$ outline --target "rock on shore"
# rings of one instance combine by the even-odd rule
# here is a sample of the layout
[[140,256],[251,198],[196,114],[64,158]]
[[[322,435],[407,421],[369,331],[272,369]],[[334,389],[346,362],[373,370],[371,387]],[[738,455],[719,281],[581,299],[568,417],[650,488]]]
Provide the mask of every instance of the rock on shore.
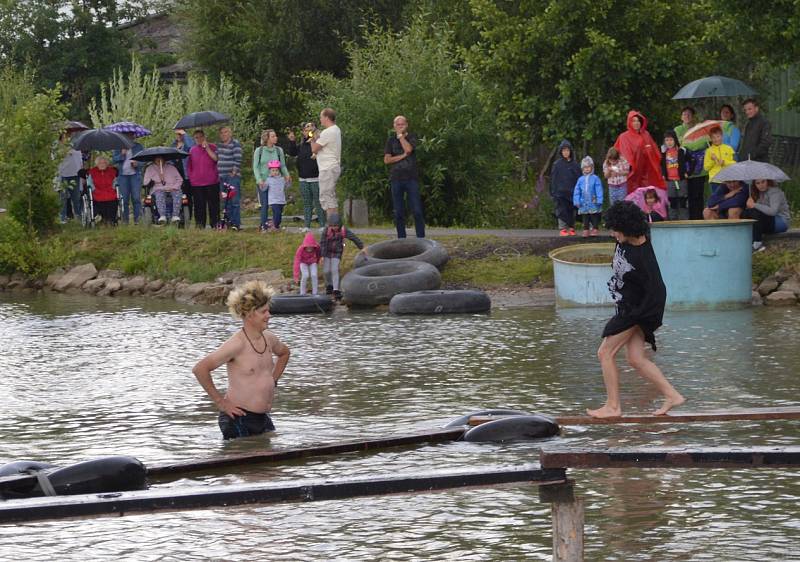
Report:
[[127,277],[119,270],[97,270],[92,262],[72,267],[68,270],[60,269],[51,273],[45,280],[32,280],[19,273],[11,275],[0,275],[0,290],[31,292],[42,290],[66,293],[83,293],[99,296],[145,296],[162,299],[173,299],[180,302],[192,304],[224,305],[230,291],[235,287],[251,280],[257,279],[265,281],[279,292],[292,291],[291,282],[284,278],[280,270],[262,270],[254,268],[243,271],[229,272],[212,282],[191,283],[183,279],[167,281],[160,279],[151,279],[140,275]]

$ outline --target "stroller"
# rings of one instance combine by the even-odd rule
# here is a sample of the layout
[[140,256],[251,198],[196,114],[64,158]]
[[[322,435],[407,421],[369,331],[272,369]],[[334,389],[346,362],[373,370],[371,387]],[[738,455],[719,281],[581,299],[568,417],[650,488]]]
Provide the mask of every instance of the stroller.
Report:
[[228,207],[227,202],[235,198],[237,192],[236,190],[236,186],[228,183],[223,183],[223,188],[220,193],[221,199],[223,206],[223,213],[222,220],[217,225],[217,230],[225,230],[229,229],[238,230],[237,226],[231,224],[228,214]]
[[[148,191],[143,203],[143,225],[146,227],[157,225],[160,217],[157,207],[153,190],[154,182],[152,181],[145,186]],[[187,194],[182,192],[180,209],[177,210],[173,209],[173,201],[170,196],[166,200],[167,222],[174,216],[179,216],[178,227],[185,228],[189,224],[190,216],[190,204]]]
[[[94,185],[91,175],[87,174],[86,179],[82,182],[81,203],[82,210],[81,221],[83,227],[91,229],[95,227],[98,221],[96,219],[95,203],[93,195]],[[122,216],[122,201],[116,179],[113,184],[116,195],[116,212],[113,224],[117,224]]]

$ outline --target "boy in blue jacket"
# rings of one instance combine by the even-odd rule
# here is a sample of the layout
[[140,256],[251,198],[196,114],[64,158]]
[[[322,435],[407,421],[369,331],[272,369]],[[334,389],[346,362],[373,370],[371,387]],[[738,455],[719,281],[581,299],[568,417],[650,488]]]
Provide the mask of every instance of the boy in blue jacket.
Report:
[[581,175],[581,170],[575,159],[571,143],[564,139],[559,146],[560,155],[552,165],[550,177],[550,193],[555,203],[555,211],[561,236],[575,236],[575,208],[573,204],[573,193],[576,182]]
[[599,234],[598,230],[603,204],[603,187],[599,178],[594,172],[594,166],[593,159],[587,155],[581,162],[581,167],[583,174],[574,185],[573,194],[573,203],[582,219],[583,225],[583,237],[595,237]]

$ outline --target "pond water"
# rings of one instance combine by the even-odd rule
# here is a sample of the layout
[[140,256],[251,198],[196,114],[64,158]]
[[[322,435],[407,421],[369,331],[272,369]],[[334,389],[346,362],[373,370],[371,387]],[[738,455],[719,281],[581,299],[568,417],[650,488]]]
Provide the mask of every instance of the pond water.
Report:
[[[610,309],[499,309],[488,315],[421,318],[338,311],[328,316],[273,317],[269,326],[292,348],[292,359],[280,387],[273,414],[278,430],[269,440],[259,437],[223,443],[216,425],[215,410],[190,372],[195,361],[239,328],[223,311],[147,301],[61,296],[0,296],[3,347],[0,351],[0,464],[22,458],[66,464],[102,455],[128,454],[147,464],[404,433],[439,427],[456,416],[486,407],[507,407],[553,414],[577,413],[601,403],[605,392],[594,352]],[[213,509],[0,526],[0,559],[277,560],[550,560],[551,552],[550,513],[533,485],[512,486],[314,503]],[[577,494],[586,500],[586,560],[798,560],[800,481],[796,470],[605,469],[572,471]],[[730,311],[667,313],[656,360],[688,400],[687,409],[798,405],[799,332],[796,309],[755,308]],[[798,422],[776,421],[647,426],[567,427],[561,437],[539,442],[495,444],[459,442],[306,460],[155,484],[159,486],[202,486],[253,481],[349,477],[520,465],[536,461],[539,447],[797,445]],[[623,408],[629,412],[651,411],[656,406],[656,392],[628,370],[623,371]],[[223,388],[224,373],[214,378]]]

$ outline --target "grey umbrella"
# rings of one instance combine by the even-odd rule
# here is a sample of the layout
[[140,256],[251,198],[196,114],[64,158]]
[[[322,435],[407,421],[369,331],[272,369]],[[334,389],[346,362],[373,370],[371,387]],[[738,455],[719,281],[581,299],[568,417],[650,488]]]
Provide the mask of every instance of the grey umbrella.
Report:
[[172,129],[187,129],[208,126],[229,121],[230,117],[218,112],[212,111],[201,111],[188,114],[181,118]]
[[79,133],[72,138],[71,144],[76,150],[85,151],[95,150],[100,151],[131,148],[133,142],[124,135],[116,132],[100,128],[102,129],[90,129]]
[[681,88],[672,98],[676,100],[683,99],[691,99],[713,97],[753,96],[758,93],[742,81],[722,76],[710,76],[693,81]]
[[772,180],[778,182],[790,180],[789,176],[776,166],[768,163],[750,160],[746,160],[726,167],[717,174],[714,178],[714,182],[735,181],[751,181],[761,179]]
[[153,161],[157,158],[162,158],[166,160],[174,160],[188,157],[188,153],[173,147],[168,147],[161,146],[148,148],[137,153],[132,159],[133,160],[144,162]]

